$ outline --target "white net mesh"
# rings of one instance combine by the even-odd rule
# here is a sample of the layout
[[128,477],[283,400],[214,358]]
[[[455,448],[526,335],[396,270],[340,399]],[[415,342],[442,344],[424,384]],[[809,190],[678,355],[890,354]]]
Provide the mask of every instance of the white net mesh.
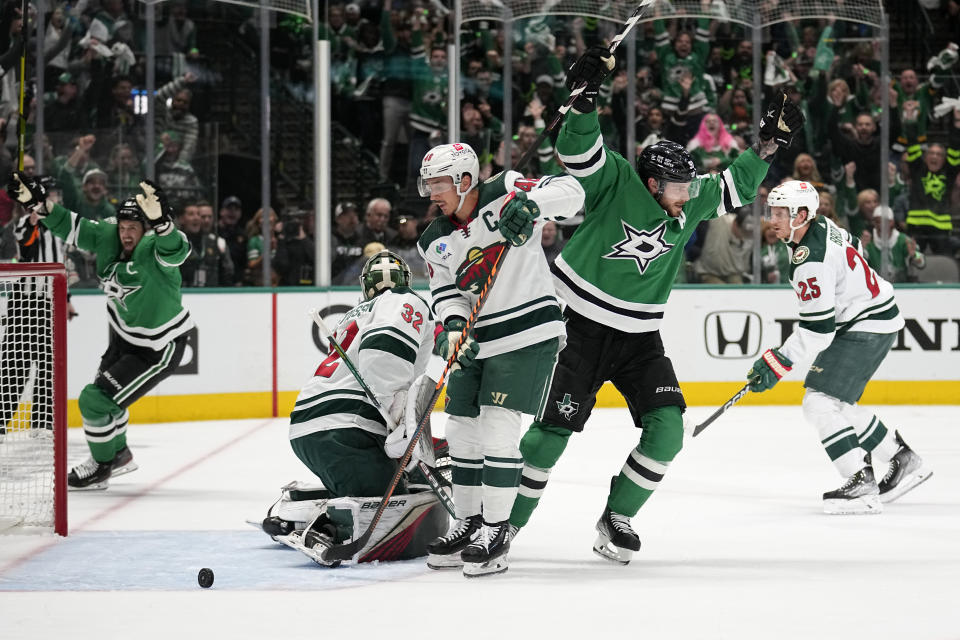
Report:
[[[268,10],[300,16],[304,18],[308,21],[312,21],[312,4],[311,0],[268,0],[265,4]],[[263,5],[256,0],[217,0],[223,2],[254,8],[259,8]],[[161,4],[158,2],[145,2],[145,4]]]
[[[877,26],[883,26],[884,15],[881,0],[848,0],[842,1],[792,0],[659,0],[653,7],[645,10],[640,21],[645,22],[660,17],[709,17],[753,26],[755,16],[759,16],[762,26],[790,20],[837,17],[837,19]],[[544,15],[574,15],[621,23],[636,10],[637,3],[623,0],[462,0],[462,14],[464,22],[475,20],[502,20],[508,9],[515,19]]]
[[54,397],[52,276],[16,277],[0,269],[0,530],[18,525],[50,527],[54,526]]

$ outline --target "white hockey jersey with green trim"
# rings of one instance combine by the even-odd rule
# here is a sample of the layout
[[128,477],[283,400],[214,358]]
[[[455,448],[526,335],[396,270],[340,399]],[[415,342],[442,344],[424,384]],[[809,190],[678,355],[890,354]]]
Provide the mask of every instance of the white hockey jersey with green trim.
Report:
[[584,191],[572,176],[549,176],[531,180],[514,171],[505,171],[479,184],[479,201],[466,224],[459,224],[448,215],[435,219],[419,239],[418,248],[428,266],[433,312],[443,321],[455,316],[467,319],[501,249],[506,243],[499,229],[500,213],[513,191],[522,190],[539,206],[540,214],[535,223],[533,234],[525,244],[510,249],[500,266],[500,273],[474,325],[479,348],[478,358],[483,359],[510,352],[556,337],[565,338],[565,327],[547,262],[541,247],[542,222],[573,217],[583,207]]
[[886,334],[897,332],[905,325],[895,301],[893,286],[877,274],[868,264],[859,249],[860,243],[829,219],[818,216],[809,227],[800,242],[793,246],[790,270],[790,282],[798,298],[800,307],[800,319],[798,327],[780,348],[780,352],[794,362],[811,359],[833,342],[834,336],[849,331]]
[[[434,341],[434,321],[427,303],[409,288],[394,288],[358,305],[344,315],[334,331],[335,338],[357,368],[364,380],[382,404],[399,391],[408,389],[415,378],[424,372],[428,364]],[[320,431],[341,428],[358,428],[381,435],[387,436],[386,419],[370,400],[343,360],[331,348],[329,357],[324,359],[298,396],[290,418],[289,439],[293,439]]]

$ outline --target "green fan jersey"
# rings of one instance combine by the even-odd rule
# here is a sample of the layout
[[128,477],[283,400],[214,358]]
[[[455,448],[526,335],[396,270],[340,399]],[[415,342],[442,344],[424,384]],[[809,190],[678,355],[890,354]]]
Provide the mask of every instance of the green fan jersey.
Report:
[[180,265],[189,256],[190,246],[184,234],[178,229],[161,237],[149,231],[136,246],[131,257],[126,260],[120,259],[123,251],[117,232],[117,223],[115,219],[96,221],[86,219],[59,205],[55,205],[52,212],[41,220],[55,235],[68,243],[96,254],[97,273],[100,287],[108,297],[107,308],[109,323],[121,338],[133,345],[159,350],[192,328],[193,322],[188,312],[182,305]]
[[569,173],[580,182],[586,193],[584,220],[555,261],[553,271],[557,292],[575,312],[618,330],[634,333],[658,330],[678,271],[684,260],[683,249],[700,222],[730,212],[753,201],[758,187],[766,175],[769,165],[752,150],[741,153],[726,170],[718,174],[698,176],[699,196],[686,203],[681,217],[671,218],[658,204],[628,161],[602,144],[596,111],[582,115],[571,109],[560,132],[556,146],[559,157]]

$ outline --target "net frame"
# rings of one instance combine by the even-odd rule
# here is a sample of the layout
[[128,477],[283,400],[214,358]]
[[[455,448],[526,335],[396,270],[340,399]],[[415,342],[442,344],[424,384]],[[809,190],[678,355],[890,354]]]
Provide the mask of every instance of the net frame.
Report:
[[[4,487],[0,494],[0,520],[8,533],[20,527],[52,527],[55,533],[65,537],[68,532],[67,503],[67,387],[66,348],[67,298],[66,269],[61,263],[0,263],[0,287],[5,297],[11,288],[7,283],[15,283],[22,278],[46,278],[49,283],[50,310],[49,315],[50,345],[51,352],[49,369],[52,380],[50,387],[51,417],[53,430],[52,455],[50,462],[53,468],[49,471],[42,470],[36,473],[50,474],[52,511],[46,520],[29,520],[26,516],[17,514],[15,508],[20,506],[8,502],[19,488],[28,489],[29,483],[18,482],[2,477],[11,467],[4,462],[14,444],[34,444],[33,451],[40,451],[45,440],[38,438],[22,443],[23,438],[13,439],[23,433],[22,427],[14,433],[12,417],[6,428],[6,437],[0,445],[0,482]],[[9,322],[6,303],[4,299],[3,323]],[[6,325],[1,340],[8,335],[9,326]],[[38,366],[34,375],[39,376]],[[18,411],[23,411],[18,402]]]
[[[313,23],[313,0],[265,0],[263,3],[256,0],[216,0],[219,2],[237,5],[255,9],[264,9],[281,13],[285,13],[302,17],[309,23]],[[166,0],[158,0],[154,1],[144,0],[136,0],[144,5],[158,5],[163,4]]]

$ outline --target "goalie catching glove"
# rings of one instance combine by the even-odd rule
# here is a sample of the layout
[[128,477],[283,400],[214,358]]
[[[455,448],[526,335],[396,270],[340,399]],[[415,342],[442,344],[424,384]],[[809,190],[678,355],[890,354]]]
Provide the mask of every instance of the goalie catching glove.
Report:
[[461,368],[467,368],[475,361],[480,348],[475,339],[473,328],[469,329],[463,342],[455,353],[454,350],[466,324],[465,320],[459,317],[452,317],[445,322],[443,330],[436,335],[435,346],[436,354],[448,361],[455,355],[455,361],[450,368],[451,373]]
[[42,217],[48,214],[46,203],[48,191],[43,178],[27,176],[21,172],[15,170],[10,177],[6,190],[9,197],[13,200],[20,203],[27,210],[35,213]]
[[786,357],[776,349],[767,349],[747,373],[747,377],[750,382],[749,389],[754,392],[762,392],[773,388],[782,377],[791,371],[793,362]]
[[596,45],[591,47],[571,65],[566,76],[566,86],[568,90],[573,91],[582,83],[586,83],[584,90],[575,100],[572,105],[579,113],[589,113],[595,109],[595,99],[603,82],[616,65],[615,56],[605,47]]
[[502,236],[514,246],[520,246],[526,243],[533,232],[534,221],[539,217],[540,213],[539,207],[533,200],[529,199],[526,193],[522,191],[516,191],[513,196],[505,205],[502,211],[499,225]]
[[[404,402],[402,419],[390,426],[391,430],[386,439],[384,446],[385,453],[391,458],[398,459],[402,457],[405,452],[411,438],[417,427],[419,419],[427,410],[427,405],[433,394],[436,383],[425,374],[418,376],[407,392],[403,392]],[[416,447],[414,448],[406,470],[411,471],[420,460],[432,468],[436,464],[429,418],[422,431]]]
[[772,139],[780,148],[789,148],[793,138],[804,126],[804,117],[802,111],[789,98],[783,92],[768,105],[760,122],[759,137],[761,141],[766,142]]
[[149,224],[158,235],[168,235],[174,228],[170,207],[162,190],[152,182],[147,179],[139,183],[143,193],[136,195],[136,202],[144,213]]

